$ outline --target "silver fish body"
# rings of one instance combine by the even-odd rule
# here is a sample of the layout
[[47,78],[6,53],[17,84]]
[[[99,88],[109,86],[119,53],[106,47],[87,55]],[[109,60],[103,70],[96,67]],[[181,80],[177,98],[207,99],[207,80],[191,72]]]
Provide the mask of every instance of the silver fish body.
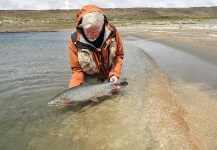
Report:
[[117,83],[111,82],[105,82],[98,84],[87,84],[74,87],[66,90],[56,96],[49,102],[48,101],[48,106],[56,106],[64,104],[72,104],[77,102],[81,102],[91,100],[97,100],[97,97],[100,97],[106,95],[112,91],[113,86],[117,86],[115,85],[121,86],[125,86],[129,83],[127,81],[126,83],[126,78],[121,78]]

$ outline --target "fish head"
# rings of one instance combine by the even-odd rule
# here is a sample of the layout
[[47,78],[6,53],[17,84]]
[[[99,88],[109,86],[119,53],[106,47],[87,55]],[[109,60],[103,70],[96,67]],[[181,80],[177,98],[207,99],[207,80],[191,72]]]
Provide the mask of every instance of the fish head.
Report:
[[57,106],[61,105],[61,101],[58,99],[53,99],[55,100],[50,100],[52,101],[48,102],[48,106]]

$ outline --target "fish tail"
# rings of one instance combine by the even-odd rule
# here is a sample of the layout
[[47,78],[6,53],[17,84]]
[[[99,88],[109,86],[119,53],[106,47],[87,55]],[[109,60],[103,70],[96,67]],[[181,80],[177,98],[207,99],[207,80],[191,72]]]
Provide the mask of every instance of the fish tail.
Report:
[[120,78],[117,83],[117,85],[122,86],[127,86],[128,85],[128,81],[127,83],[126,78]]

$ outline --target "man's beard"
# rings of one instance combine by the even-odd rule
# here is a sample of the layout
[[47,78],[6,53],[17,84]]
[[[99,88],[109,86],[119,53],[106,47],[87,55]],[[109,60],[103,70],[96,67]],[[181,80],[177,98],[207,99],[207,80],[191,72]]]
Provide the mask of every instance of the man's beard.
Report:
[[98,38],[90,39],[88,37],[88,40],[92,42],[96,40]]

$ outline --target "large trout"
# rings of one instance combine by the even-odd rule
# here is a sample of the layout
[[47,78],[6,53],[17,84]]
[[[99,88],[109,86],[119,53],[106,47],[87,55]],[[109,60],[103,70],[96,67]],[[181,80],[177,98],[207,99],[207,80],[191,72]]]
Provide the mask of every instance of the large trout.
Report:
[[113,86],[124,86],[128,85],[128,82],[126,82],[126,78],[120,78],[117,83],[111,82],[105,82],[98,84],[86,84],[70,88],[64,91],[56,96],[49,102],[48,103],[49,106],[56,106],[66,104],[75,104],[73,103],[88,101],[88,100],[97,101],[97,97],[100,97],[109,94],[112,90]]

